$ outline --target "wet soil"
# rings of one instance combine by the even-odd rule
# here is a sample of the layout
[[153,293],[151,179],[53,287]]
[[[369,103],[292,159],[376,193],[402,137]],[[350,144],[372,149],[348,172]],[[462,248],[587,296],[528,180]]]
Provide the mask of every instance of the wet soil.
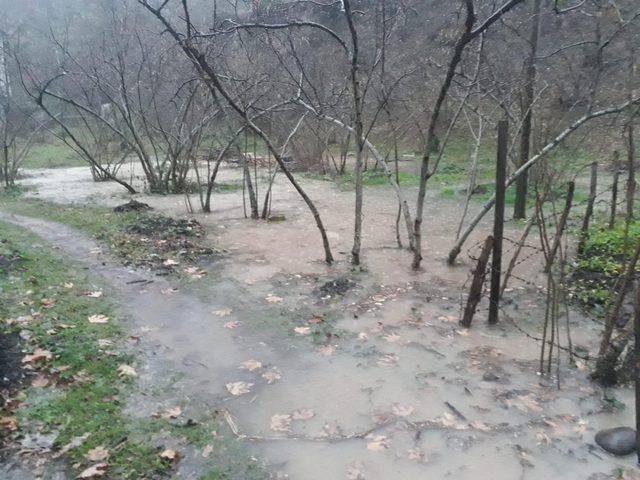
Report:
[[[613,458],[594,444],[594,435],[599,429],[632,424],[632,390],[621,388],[607,392],[628,408],[611,410],[603,400],[605,391],[588,380],[590,361],[578,358],[572,365],[564,352],[545,375],[538,373],[539,337],[545,309],[539,258],[532,254],[517,270],[498,327],[486,325],[486,302],[482,303],[471,330],[460,329],[457,323],[473,263],[465,255],[454,269],[443,261],[458,223],[459,205],[432,192],[428,198],[426,254],[423,272],[411,272],[408,252],[394,248],[397,205],[390,188],[367,188],[364,235],[366,271],[352,272],[348,262],[352,217],[329,212],[352,212],[353,196],[324,182],[308,180],[303,185],[318,204],[339,262],[332,266],[323,265],[320,240],[306,209],[286,182],[278,181],[274,190],[274,208],[286,215],[286,222],[256,222],[243,218],[241,191],[214,196],[214,213],[197,215],[210,241],[230,252],[209,267],[209,273],[200,280],[186,284],[120,266],[93,241],[59,224],[14,216],[0,216],[31,229],[111,283],[122,309],[131,318],[130,333],[141,338],[137,351],[146,366],[139,378],[140,393],[130,403],[130,412],[143,416],[178,403],[191,412],[220,411],[240,439],[269,464],[274,476],[302,480],[421,478],[496,479],[588,478],[593,475],[609,476],[616,468],[633,467],[633,458]],[[106,205],[122,203],[122,195],[114,186],[89,182],[82,170],[66,169],[59,186],[38,175],[28,179],[41,197],[59,202],[86,201],[79,191]],[[567,320],[573,341],[588,359],[596,352],[599,325],[573,311]],[[186,215],[182,196],[138,196],[163,214],[179,217]],[[336,295],[317,295],[324,285],[341,277],[357,285]],[[197,478],[198,453],[181,461],[181,478]],[[482,225],[470,242],[471,256],[488,231],[488,222]],[[517,239],[517,226],[507,225],[506,236]],[[236,178],[237,172],[224,170],[221,181]],[[566,331],[561,331],[560,342],[567,347]]]

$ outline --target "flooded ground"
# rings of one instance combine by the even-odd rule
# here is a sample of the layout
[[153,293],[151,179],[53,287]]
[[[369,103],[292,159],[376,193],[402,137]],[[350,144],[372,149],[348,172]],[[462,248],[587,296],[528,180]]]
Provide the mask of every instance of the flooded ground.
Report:
[[[517,269],[499,326],[488,327],[484,302],[469,331],[459,328],[460,303],[468,286],[471,261],[465,252],[456,267],[448,267],[444,261],[453,240],[463,199],[445,199],[432,190],[427,198],[423,271],[412,272],[409,253],[396,247],[394,225],[398,206],[390,187],[367,187],[365,198],[363,246],[364,271],[353,272],[347,261],[352,239],[353,195],[325,181],[304,179],[304,188],[319,207],[338,263],[330,267],[323,264],[320,237],[304,204],[283,178],[274,188],[273,211],[285,215],[285,222],[262,222],[244,218],[241,190],[214,194],[212,214],[193,215],[207,228],[209,241],[229,253],[208,268],[210,273],[196,284],[186,285],[128,270],[100,251],[94,241],[55,223],[18,217],[1,215],[42,235],[68,255],[83,262],[112,285],[125,313],[132,319],[131,333],[140,337],[139,352],[147,366],[140,379],[140,393],[130,406],[132,413],[144,416],[170,404],[184,403],[194,416],[208,409],[222,410],[231,429],[269,466],[275,477],[306,480],[347,479],[429,478],[486,479],[607,478],[617,468],[634,466],[634,458],[614,458],[595,446],[593,438],[599,428],[633,424],[632,392],[624,388],[606,392],[588,380],[590,362],[578,359],[574,368],[563,354],[551,375],[538,375],[539,343],[530,337],[539,337],[545,310],[539,257],[532,255]],[[118,185],[92,182],[87,168],[33,171],[23,183],[31,187],[29,194],[58,203],[96,203],[114,206],[129,198]],[[600,325],[572,311],[570,321],[573,344],[594,356]],[[162,213],[177,216],[187,215],[184,196],[135,195]],[[199,451],[182,460],[179,478],[197,478]],[[489,232],[486,221],[467,244],[472,250]],[[221,182],[240,178],[237,169],[223,169]],[[604,393],[627,405],[626,409],[612,409]],[[507,225],[506,237],[514,239],[520,235],[515,225]],[[416,191],[407,188],[407,195],[413,200]],[[565,331],[561,331],[561,343],[567,344]]]

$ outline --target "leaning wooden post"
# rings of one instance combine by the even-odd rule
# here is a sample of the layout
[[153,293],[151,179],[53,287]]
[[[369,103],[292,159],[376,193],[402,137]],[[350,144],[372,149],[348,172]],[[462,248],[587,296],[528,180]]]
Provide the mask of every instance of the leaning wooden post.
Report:
[[498,121],[498,144],[496,170],[496,191],[495,195],[496,199],[494,213],[494,231],[493,235],[494,239],[493,246],[491,278],[490,304],[488,320],[489,324],[497,324],[499,315],[498,314],[500,295],[500,290],[504,220],[506,181],[506,171],[508,151],[508,123],[506,120]]
[[568,187],[565,205],[557,226],[557,229],[552,246],[550,247],[544,272],[547,273],[550,271],[561,243],[564,232],[572,205],[573,198],[575,190],[575,182],[568,182]]
[[485,280],[488,261],[493,245],[493,238],[490,234],[485,241],[483,246],[475,268],[469,294],[463,316],[460,322],[461,326],[468,328],[470,327],[479,302],[482,296],[482,291]]
[[611,204],[611,208],[609,222],[609,229],[613,229],[615,223],[617,211],[618,193],[619,173],[619,155],[618,151],[614,151],[614,156],[613,165],[614,169],[613,174],[612,189]]
[[582,254],[584,250],[586,239],[587,239],[591,216],[593,215],[594,207],[597,194],[597,162],[593,162],[591,165],[590,192],[586,210],[581,228],[580,239],[577,249],[577,254]]

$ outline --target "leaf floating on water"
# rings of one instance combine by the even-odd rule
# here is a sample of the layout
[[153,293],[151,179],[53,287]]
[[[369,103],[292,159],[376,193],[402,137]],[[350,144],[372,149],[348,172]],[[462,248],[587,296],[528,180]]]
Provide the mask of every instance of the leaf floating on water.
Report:
[[227,383],[226,386],[227,390],[234,396],[238,396],[249,393],[254,384],[246,382],[238,381],[240,382],[235,382]]
[[330,356],[334,355],[336,348],[330,345],[326,345],[318,349],[318,353],[323,356]]
[[292,419],[291,415],[287,414],[276,414],[271,417],[270,426],[271,430],[279,432],[286,432],[290,431],[290,426]]
[[491,427],[490,427],[484,423],[479,421],[473,421],[469,424],[471,428],[484,432],[489,432],[491,431]]
[[383,366],[388,366],[395,365],[397,364],[399,359],[397,355],[395,354],[386,354],[379,358],[377,364]]
[[295,410],[292,414],[293,421],[294,420],[300,420],[304,421],[309,420],[315,416],[315,412],[311,409],[303,408],[301,409]]
[[348,467],[346,474],[346,478],[349,480],[366,480],[364,470],[364,464],[360,462],[355,462]]
[[414,407],[410,405],[406,405],[394,404],[392,407],[392,414],[398,417],[404,417],[412,415],[415,411],[415,407]]
[[448,428],[452,428],[458,430],[463,430],[468,428],[467,425],[462,424],[457,422],[455,416],[450,413],[446,412],[435,421],[444,427]]
[[513,399],[506,399],[505,403],[508,408],[514,407],[521,411],[526,413],[530,411],[537,412],[542,412],[543,408],[539,404],[532,394],[526,395],[520,395]]
[[223,317],[228,316],[232,313],[232,309],[228,308],[224,308],[211,312],[215,315],[219,317]]
[[234,329],[240,325],[240,322],[236,321],[232,321],[225,323],[224,326],[225,329]]
[[388,437],[381,435],[375,435],[371,434],[364,438],[370,441],[367,444],[367,449],[373,451],[381,451],[389,448],[389,444]]
[[178,292],[180,290],[176,288],[167,288],[165,289],[161,289],[161,294],[168,296],[173,295],[173,294]]
[[417,448],[415,448],[407,451],[407,458],[414,461],[422,462],[426,462],[427,460],[426,454],[421,450]]
[[342,431],[341,427],[336,423],[338,422],[333,422],[329,423],[325,423],[323,427],[324,432],[330,437],[334,437],[333,438],[342,436]]
[[310,327],[296,327],[295,329],[294,327],[294,332],[298,335],[305,336],[310,334],[312,332],[311,331]]
[[397,343],[401,338],[399,335],[395,334],[388,334],[383,337],[387,342],[392,343]]
[[99,463],[89,467],[80,473],[76,478],[84,480],[86,479],[90,479],[94,478],[101,477],[105,474],[109,464],[103,463]]
[[250,359],[242,363],[239,368],[245,370],[252,372],[262,369],[263,366],[261,362],[254,359]]
[[265,299],[267,302],[272,303],[281,303],[283,300],[283,298],[278,296],[272,295],[274,294],[269,294]]
[[268,384],[272,384],[281,379],[281,373],[277,370],[272,370],[262,374],[262,378],[266,380]]
[[165,266],[175,266],[179,265],[179,262],[175,260],[172,259],[168,259],[163,262],[164,267]]
[[109,319],[110,318],[102,314],[95,314],[97,315],[92,315],[88,317],[88,319],[89,323],[94,324],[104,324],[108,323]]
[[136,377],[137,373],[134,368],[128,365],[124,364],[123,364],[118,367],[117,371],[120,377]]

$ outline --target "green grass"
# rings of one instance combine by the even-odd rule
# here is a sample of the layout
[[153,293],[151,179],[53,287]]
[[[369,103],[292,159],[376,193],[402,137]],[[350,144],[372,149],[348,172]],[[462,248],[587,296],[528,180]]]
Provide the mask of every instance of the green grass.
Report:
[[22,164],[23,168],[37,169],[38,168],[51,168],[68,167],[85,166],[88,164],[83,160],[65,144],[59,140],[54,139],[46,143],[32,145]]
[[[23,404],[16,413],[23,433],[57,432],[55,446],[60,448],[70,443],[74,438],[89,434],[82,444],[69,450],[67,457],[74,471],[80,471],[90,463],[83,455],[99,445],[110,451],[108,478],[136,479],[144,476],[159,477],[167,470],[154,448],[131,439],[134,422],[123,413],[123,405],[131,383],[118,375],[118,367],[123,364],[132,365],[134,360],[122,350],[124,335],[108,295],[101,298],[89,298],[81,293],[95,283],[81,269],[56,256],[35,237],[18,227],[0,222],[2,230],[0,248],[0,256],[12,255],[19,259],[8,271],[0,272],[0,288],[4,298],[0,305],[0,316],[5,320],[2,329],[29,332],[26,349],[44,348],[52,353],[53,359],[38,366],[39,370],[50,378],[53,387],[25,389]],[[111,319],[108,324],[90,324],[86,317],[95,314],[105,314]],[[6,319],[29,318],[25,323],[7,327]],[[99,338],[114,342],[112,347],[98,347]],[[51,308],[43,308],[42,299],[52,299],[56,304]]]

